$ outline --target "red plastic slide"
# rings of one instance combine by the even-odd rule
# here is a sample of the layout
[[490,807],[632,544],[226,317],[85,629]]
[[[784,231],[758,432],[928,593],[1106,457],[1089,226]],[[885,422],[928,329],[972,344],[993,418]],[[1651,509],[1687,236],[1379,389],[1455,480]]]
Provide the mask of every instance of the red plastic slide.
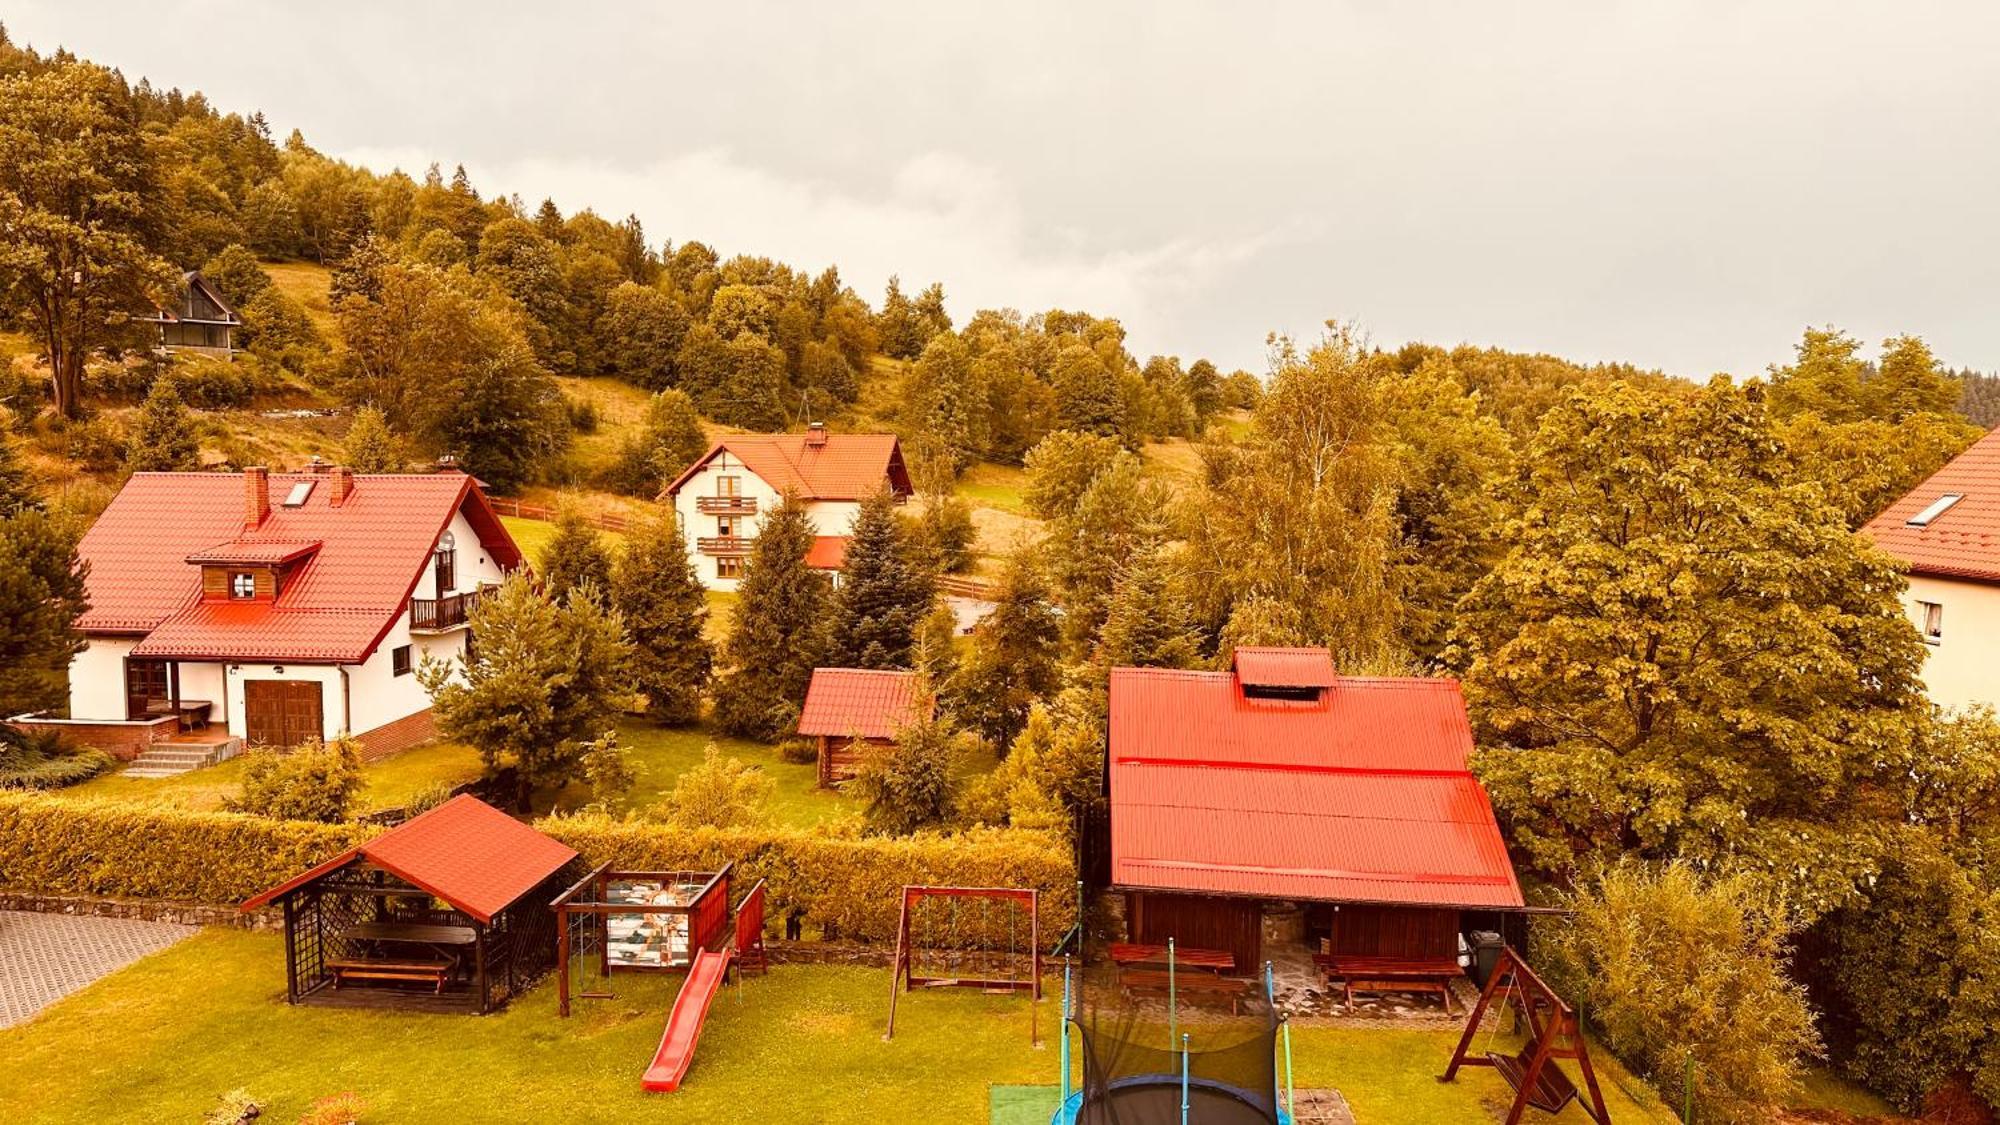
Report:
[[678,1089],[689,1068],[708,1009],[725,976],[734,952],[725,948],[720,951],[703,950],[698,952],[673,1006],[656,1055],[643,1077],[643,1086],[647,1091],[670,1092]]

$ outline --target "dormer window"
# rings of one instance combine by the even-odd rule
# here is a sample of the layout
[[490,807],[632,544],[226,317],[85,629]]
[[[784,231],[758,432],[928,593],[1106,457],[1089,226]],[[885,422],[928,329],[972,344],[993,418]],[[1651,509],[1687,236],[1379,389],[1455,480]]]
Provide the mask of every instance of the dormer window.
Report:
[[434,561],[436,592],[440,597],[454,589],[456,584],[455,561],[455,537],[448,529],[439,538],[435,552]]
[[232,599],[250,599],[256,596],[256,580],[254,574],[246,572],[232,572],[229,577],[229,594]]
[[1907,520],[1907,526],[1926,527],[1964,498],[1962,494],[1948,493],[1941,496],[1921,511]]

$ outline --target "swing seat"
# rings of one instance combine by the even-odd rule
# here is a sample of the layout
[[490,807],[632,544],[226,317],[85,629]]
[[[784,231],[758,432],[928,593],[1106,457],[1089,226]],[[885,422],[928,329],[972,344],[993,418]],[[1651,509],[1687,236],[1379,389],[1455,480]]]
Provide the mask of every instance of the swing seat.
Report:
[[[1558,1114],[1573,1100],[1577,1098],[1578,1092],[1571,1080],[1558,1067],[1553,1058],[1545,1063],[1529,1096],[1529,1104],[1549,1114]],[[1518,1094],[1534,1056],[1525,1046],[1516,1056],[1491,1051],[1486,1056],[1491,1064]]]

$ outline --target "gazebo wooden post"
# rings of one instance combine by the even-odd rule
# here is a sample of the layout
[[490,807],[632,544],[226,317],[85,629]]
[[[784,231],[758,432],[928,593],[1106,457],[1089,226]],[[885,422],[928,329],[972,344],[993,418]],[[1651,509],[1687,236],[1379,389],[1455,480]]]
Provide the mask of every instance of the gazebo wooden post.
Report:
[[475,957],[477,988],[480,999],[480,1011],[483,1015],[491,1010],[488,982],[486,951],[487,926],[475,923]]
[[558,909],[556,913],[558,928],[558,960],[557,964],[559,1016],[566,1019],[570,1014],[570,974],[571,942],[569,930],[569,915],[566,909]]
[[285,895],[282,901],[284,925],[287,977],[287,1002],[294,1005],[298,1003],[298,967],[295,930],[296,922],[295,895]]

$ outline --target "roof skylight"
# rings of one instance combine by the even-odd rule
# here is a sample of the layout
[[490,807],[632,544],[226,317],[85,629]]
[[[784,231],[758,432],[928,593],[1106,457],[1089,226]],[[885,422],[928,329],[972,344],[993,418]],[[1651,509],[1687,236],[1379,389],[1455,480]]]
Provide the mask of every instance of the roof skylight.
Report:
[[298,482],[293,485],[283,502],[283,506],[289,508],[297,508],[304,505],[313,489],[315,482],[308,480]]
[[1906,521],[1908,526],[1919,527],[1926,527],[1963,498],[1962,494],[1948,493],[1941,496],[1921,511]]

